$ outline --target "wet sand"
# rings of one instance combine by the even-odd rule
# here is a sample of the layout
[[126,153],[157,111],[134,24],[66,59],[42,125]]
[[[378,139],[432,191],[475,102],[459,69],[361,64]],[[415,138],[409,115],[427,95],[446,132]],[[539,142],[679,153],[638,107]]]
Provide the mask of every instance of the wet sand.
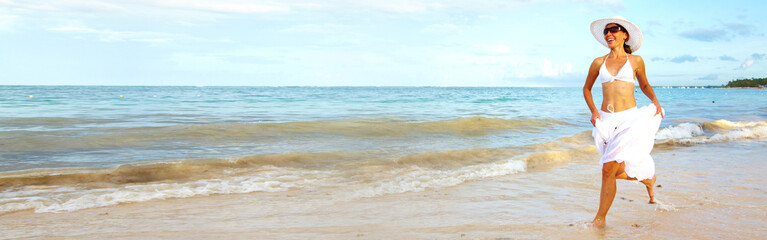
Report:
[[619,181],[616,199],[609,213],[605,230],[588,227],[598,207],[600,173],[596,153],[588,159],[580,159],[556,166],[529,170],[523,173],[472,181],[451,187],[429,188],[421,192],[412,192],[349,200],[336,197],[343,194],[344,188],[319,188],[270,193],[262,192],[150,201],[62,213],[35,213],[31,211],[12,212],[0,216],[0,239],[279,239],[606,239],[681,239],[767,239],[767,178],[763,172],[767,167],[764,155],[767,142],[750,141],[685,147],[654,153],[658,176],[656,194],[659,204],[649,204],[643,185],[627,181]]

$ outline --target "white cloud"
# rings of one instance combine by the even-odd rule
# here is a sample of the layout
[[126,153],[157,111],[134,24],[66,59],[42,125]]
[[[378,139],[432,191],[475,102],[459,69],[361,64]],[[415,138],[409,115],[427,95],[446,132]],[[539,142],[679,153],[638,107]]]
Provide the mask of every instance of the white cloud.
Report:
[[511,53],[511,49],[507,46],[502,44],[496,45],[478,44],[476,44],[472,46],[473,52],[478,55],[489,56],[496,56],[507,55]]
[[740,68],[742,69],[746,69],[753,65],[755,61],[754,59],[750,59],[746,60],[743,64],[741,64]]
[[563,64],[563,72],[566,73],[571,73],[572,71],[572,64],[568,62],[567,62]]
[[568,62],[566,62],[560,65],[558,63],[557,65],[553,64],[550,60],[546,59],[543,60],[542,71],[542,75],[546,77],[554,77],[559,76],[563,74],[567,74],[572,72],[572,64]]
[[0,9],[7,8],[26,18],[37,19],[63,19],[67,20],[78,19],[100,19],[114,17],[126,17],[144,19],[156,19],[188,25],[193,25],[198,22],[203,22],[232,17],[236,14],[259,14],[286,13],[296,9],[312,9],[321,8],[321,5],[294,1],[256,1],[234,0],[209,1],[197,0],[113,0],[109,1],[95,0],[65,0],[57,1],[35,0],[20,1],[4,3],[0,1]]
[[174,36],[173,34],[146,32],[133,32],[105,30],[99,30],[90,28],[78,27],[61,27],[57,28],[49,28],[50,31],[62,32],[89,35],[95,37],[98,41],[109,42],[121,42],[125,41],[146,42],[153,42],[158,43],[169,42]]
[[434,33],[443,34],[458,33],[462,32],[466,27],[467,26],[452,24],[432,24],[425,27],[421,30],[421,32],[426,33]]
[[61,27],[57,28],[50,28],[47,30],[53,31],[72,32],[84,32],[91,33],[98,32],[98,30],[93,29],[89,28],[75,27]]
[[288,57],[277,55],[270,51],[275,50],[262,50],[264,51],[245,49],[238,49],[238,51],[228,52],[201,53],[197,52],[179,52],[170,54],[167,60],[175,65],[174,67],[181,70],[195,72],[207,72],[233,74],[262,74],[278,72],[287,60],[296,61],[296,59],[291,59]]
[[543,68],[542,66],[543,72],[543,76],[556,76],[559,74],[559,70],[558,66],[553,66],[553,65],[548,59],[544,59]]
[[19,18],[18,16],[8,14],[4,14],[0,12],[0,31],[11,31],[13,30],[15,25],[16,25]]
[[483,19],[496,20],[498,19],[498,17],[493,15],[482,15],[478,16],[479,19]]
[[136,10],[150,11],[159,9],[166,10],[179,10],[208,12],[231,13],[256,13],[279,12],[285,12],[290,10],[292,6],[317,6],[314,4],[302,4],[276,3],[268,1],[254,2],[255,1],[233,0],[210,1],[198,0],[115,0],[111,1],[89,0],[55,1],[33,0],[9,4],[17,8],[32,10],[57,11],[67,11],[85,13],[102,13],[119,12],[133,14],[142,14]]
[[[164,14],[176,15],[177,12],[223,14],[247,14],[284,13],[306,9],[316,9],[341,11],[354,10],[367,10],[406,14],[417,13],[439,10],[494,10],[514,7],[525,4],[531,4],[530,0],[490,0],[478,2],[472,2],[460,0],[435,0],[429,1],[407,0],[391,0],[387,1],[375,0],[336,0],[318,1],[321,3],[312,3],[305,0],[220,0],[216,1],[202,0],[113,0],[109,1],[99,0],[68,0],[64,1],[30,0],[19,2],[0,0],[0,5],[8,5],[16,9],[31,11],[45,11],[53,13],[72,13],[104,15],[115,14],[144,16],[150,14],[160,18]],[[622,6],[622,0],[605,0],[605,4],[610,6],[617,5]]]
[[[167,43],[173,41],[185,40],[186,41],[201,41],[205,42],[210,40],[192,37],[184,35],[170,33],[129,31],[118,31],[102,29],[96,29],[84,27],[60,27],[56,28],[51,28],[47,29],[50,31],[74,34],[80,34],[79,37],[87,37],[92,38],[98,41],[107,42],[136,42],[159,43]],[[219,40],[213,42],[227,42],[224,40]]]
[[436,9],[443,8],[444,5],[437,3],[424,2],[405,0],[390,0],[388,1],[353,1],[357,3],[357,4],[388,12],[403,13],[407,13],[422,12],[426,11],[430,9]]
[[741,64],[740,69],[746,69],[750,67],[755,63],[758,61],[763,59],[767,54],[763,54],[753,53],[749,58],[745,60],[745,62]]
[[288,33],[320,33],[324,34],[337,33],[343,33],[348,32],[352,29],[347,25],[333,24],[303,24],[301,25],[297,25],[286,28],[281,32]]
[[198,11],[206,11],[228,13],[257,13],[280,12],[288,12],[291,8],[290,4],[264,3],[255,3],[251,1],[230,0],[226,1],[213,1],[191,0],[163,0],[161,1],[145,1],[139,2],[147,5],[172,9],[180,9]]
[[28,0],[26,1],[16,1],[18,2],[9,1],[4,3],[0,3],[14,9],[14,11],[28,13],[34,13],[42,11],[46,11],[55,13],[74,12],[82,14],[88,14],[100,12],[103,13],[112,13],[116,11],[122,11],[126,9],[126,6],[119,1],[107,2],[92,0],[59,1]]

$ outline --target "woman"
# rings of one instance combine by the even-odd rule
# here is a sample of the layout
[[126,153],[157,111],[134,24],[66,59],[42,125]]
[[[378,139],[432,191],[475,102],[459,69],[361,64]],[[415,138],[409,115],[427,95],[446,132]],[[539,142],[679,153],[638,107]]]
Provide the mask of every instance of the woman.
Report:
[[[603,227],[606,223],[605,217],[616,195],[616,179],[638,180],[646,186],[650,203],[654,203],[653,185],[656,180],[654,163],[650,155],[654,142],[654,137],[664,113],[646,77],[644,62],[640,56],[631,54],[640,48],[642,41],[642,34],[638,27],[621,16],[593,21],[591,25],[592,33],[599,42],[611,50],[609,54],[593,59],[583,90],[584,98],[592,114],[591,122],[594,126],[593,134],[598,151],[601,155],[602,173],[602,183],[599,209],[593,221],[594,226]],[[652,101],[652,105],[637,108],[634,93],[636,80],[644,94]],[[598,110],[593,101],[591,90],[597,78],[601,81],[603,98],[601,106]]]

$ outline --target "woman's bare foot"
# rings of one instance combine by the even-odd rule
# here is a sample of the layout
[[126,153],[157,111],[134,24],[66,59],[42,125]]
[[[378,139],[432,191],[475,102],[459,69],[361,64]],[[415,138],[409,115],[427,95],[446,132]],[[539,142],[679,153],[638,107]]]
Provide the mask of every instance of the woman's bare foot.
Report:
[[649,197],[650,200],[649,201],[650,204],[654,204],[655,203],[654,196],[654,184],[656,181],[656,177],[654,176],[653,175],[652,179],[647,179],[640,181],[644,184],[645,184]]
[[592,225],[595,227],[602,228],[606,226],[606,222],[604,218],[596,218],[592,221]]

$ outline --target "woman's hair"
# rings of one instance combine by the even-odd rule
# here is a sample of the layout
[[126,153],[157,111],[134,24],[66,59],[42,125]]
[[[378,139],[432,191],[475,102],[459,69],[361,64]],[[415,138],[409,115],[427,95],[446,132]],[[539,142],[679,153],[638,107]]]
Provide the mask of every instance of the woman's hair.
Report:
[[630,37],[629,33],[627,32],[626,28],[619,24],[615,23],[613,23],[620,27],[621,31],[623,31],[627,36],[626,40],[624,42],[623,46],[626,53],[631,54],[633,51],[630,46],[626,44],[626,41],[628,41]]

